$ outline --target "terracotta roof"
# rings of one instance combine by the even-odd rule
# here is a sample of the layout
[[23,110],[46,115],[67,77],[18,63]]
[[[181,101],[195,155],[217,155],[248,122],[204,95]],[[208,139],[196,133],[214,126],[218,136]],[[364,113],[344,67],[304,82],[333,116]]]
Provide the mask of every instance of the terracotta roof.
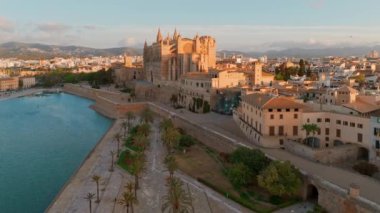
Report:
[[375,111],[380,109],[380,106],[374,105],[360,101],[358,101],[351,103],[347,104],[343,104],[344,107],[354,110],[360,113],[367,113]]
[[256,106],[263,109],[274,108],[274,109],[291,108],[302,108],[306,107],[302,104],[296,102],[289,98],[280,96],[276,97],[277,96],[271,96],[267,94],[258,93],[254,93],[254,94],[247,95],[242,97],[242,100],[247,103],[251,105]]

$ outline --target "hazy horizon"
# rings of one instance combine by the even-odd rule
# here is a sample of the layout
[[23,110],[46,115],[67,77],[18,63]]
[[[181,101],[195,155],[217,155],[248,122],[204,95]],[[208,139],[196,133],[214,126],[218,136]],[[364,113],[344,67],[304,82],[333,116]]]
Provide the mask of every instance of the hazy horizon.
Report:
[[[111,2],[85,0],[81,1],[67,0],[64,4],[58,1],[38,0],[34,1],[12,0],[0,0],[0,43],[11,42],[41,43],[55,45],[72,45],[96,48],[131,47],[141,48],[145,40],[149,43],[154,42],[159,27],[165,37],[169,32],[172,36],[175,27],[185,37],[193,37],[196,33],[213,36],[217,41],[218,50],[255,51],[280,50],[290,48],[315,48],[338,47],[369,46],[380,44],[380,28],[377,23],[380,16],[377,12],[380,8],[377,4],[372,4],[373,0],[364,0],[359,2],[352,0],[295,0],[281,1],[271,0],[267,1],[241,0],[233,2],[195,0],[188,4],[180,4],[176,1],[172,0],[142,2],[115,0]],[[358,11],[366,11],[359,15]]]

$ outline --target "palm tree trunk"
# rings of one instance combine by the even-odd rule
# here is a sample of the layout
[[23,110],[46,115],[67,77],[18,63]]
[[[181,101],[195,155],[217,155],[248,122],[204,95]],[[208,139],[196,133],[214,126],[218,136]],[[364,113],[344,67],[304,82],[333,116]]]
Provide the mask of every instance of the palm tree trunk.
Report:
[[90,199],[89,203],[89,207],[90,213],[92,213],[92,201]]
[[114,169],[113,167],[114,165],[114,155],[112,152],[111,161],[111,171],[115,170]]
[[133,203],[131,202],[130,206],[131,208],[131,213],[134,213]]
[[135,175],[135,189],[138,189],[139,188],[138,175]]
[[99,202],[100,201],[99,196],[99,182],[98,181],[96,182],[97,188],[97,202]]
[[127,205],[126,208],[126,212],[129,213],[129,205]]
[[120,140],[118,140],[117,143],[117,157],[121,156],[120,155]]

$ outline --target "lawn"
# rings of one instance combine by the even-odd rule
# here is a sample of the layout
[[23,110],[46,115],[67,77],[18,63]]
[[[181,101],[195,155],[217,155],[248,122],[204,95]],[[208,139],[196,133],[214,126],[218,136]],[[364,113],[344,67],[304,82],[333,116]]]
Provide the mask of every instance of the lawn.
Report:
[[256,186],[250,186],[249,189],[241,189],[239,190],[235,189],[223,172],[225,164],[222,160],[217,152],[197,142],[196,144],[187,149],[187,153],[177,152],[175,156],[179,169],[189,175],[218,192],[240,204],[248,208],[257,212],[271,212],[282,207],[290,205],[298,201],[297,199],[290,199],[286,201],[279,201],[278,205],[271,204],[270,200],[271,196],[264,190]]

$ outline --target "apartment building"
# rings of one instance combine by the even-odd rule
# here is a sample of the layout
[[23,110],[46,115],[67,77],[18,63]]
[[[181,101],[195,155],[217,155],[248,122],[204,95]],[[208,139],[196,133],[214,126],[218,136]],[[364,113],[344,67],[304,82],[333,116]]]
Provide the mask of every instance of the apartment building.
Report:
[[0,91],[4,91],[17,90],[19,87],[19,78],[17,77],[7,77],[3,78],[0,78]]

